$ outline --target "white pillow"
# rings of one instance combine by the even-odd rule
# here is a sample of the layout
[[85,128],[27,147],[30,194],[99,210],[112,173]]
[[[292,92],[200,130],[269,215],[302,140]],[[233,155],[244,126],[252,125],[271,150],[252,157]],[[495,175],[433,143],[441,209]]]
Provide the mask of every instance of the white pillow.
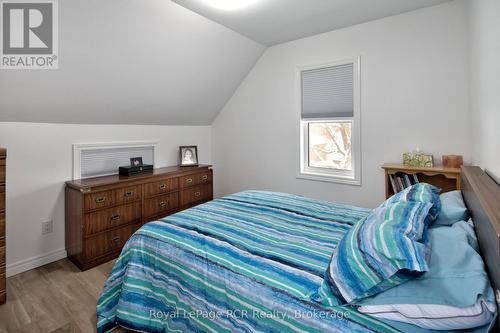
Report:
[[491,322],[494,316],[496,309],[496,305],[487,301],[481,296],[472,306],[464,308],[450,306],[446,305],[428,304],[402,304],[380,305],[368,305],[359,307],[358,310],[361,312],[377,318],[391,320],[412,324],[426,329],[441,330],[452,330],[465,329],[483,326]]

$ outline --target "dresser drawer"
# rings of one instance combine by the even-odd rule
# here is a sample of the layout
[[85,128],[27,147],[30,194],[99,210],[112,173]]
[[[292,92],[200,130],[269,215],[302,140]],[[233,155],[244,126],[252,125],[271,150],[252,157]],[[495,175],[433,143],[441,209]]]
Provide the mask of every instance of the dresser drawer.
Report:
[[5,160],[0,160],[0,183],[5,183],[6,169],[6,167],[4,163],[2,166],[2,161],[5,162]]
[[86,211],[113,206],[115,202],[114,195],[114,191],[103,191],[95,193],[86,194],[84,198],[84,206]]
[[145,184],[144,187],[144,194],[145,198],[151,197],[157,195],[167,193],[171,191],[179,189],[178,188],[178,184],[179,180],[176,176],[176,178],[172,178],[166,179],[159,181],[154,182]]
[[[3,291],[4,293],[6,289],[6,279],[5,266],[1,267],[0,268],[0,297]],[[0,298],[1,300],[1,296]]]
[[86,257],[94,259],[100,256],[105,255],[112,252],[119,251],[136,230],[139,229],[142,224],[141,223],[137,223],[96,236],[87,239],[85,243],[85,253]]
[[192,186],[201,184],[210,183],[212,179],[212,175],[210,171],[205,171],[205,172],[194,174],[189,175],[180,177],[180,182],[181,188],[184,188]]
[[178,193],[171,193],[173,194],[159,196],[151,198],[144,200],[144,214],[145,218],[147,218],[158,215],[162,213],[167,213],[178,208]]
[[141,185],[127,187],[115,190],[116,195],[115,200],[116,198],[116,204],[123,204],[139,200],[142,198],[141,189]]
[[4,265],[5,263],[6,257],[5,259],[6,253],[5,238],[0,238],[0,266]]
[[205,171],[207,172],[200,173],[196,176],[198,176],[198,183],[201,184],[207,184],[212,182],[212,172],[210,171]]
[[136,221],[139,222],[141,218],[141,205],[139,201],[134,203],[120,206],[91,213],[87,213],[85,216],[85,235],[89,236],[96,233],[115,227]]
[[5,208],[5,187],[4,185],[0,185],[0,211],[3,211]]
[[189,175],[180,177],[180,187],[183,188],[191,186],[197,185],[199,180],[198,174],[193,174]]
[[6,226],[5,219],[5,213],[0,213],[0,237],[4,237],[5,235],[5,230]]
[[201,185],[190,188],[182,190],[180,193],[180,201],[182,207],[210,199],[211,199],[212,195],[211,186],[209,185]]

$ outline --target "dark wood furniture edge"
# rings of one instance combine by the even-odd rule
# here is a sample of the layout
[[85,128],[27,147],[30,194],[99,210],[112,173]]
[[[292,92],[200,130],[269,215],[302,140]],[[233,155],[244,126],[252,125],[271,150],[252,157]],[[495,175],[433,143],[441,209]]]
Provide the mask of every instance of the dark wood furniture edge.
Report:
[[206,169],[211,169],[213,165],[198,165],[200,166],[188,167],[167,167],[154,169],[153,173],[146,173],[141,175],[125,176],[114,175],[76,180],[66,182],[66,186],[78,190],[85,188],[90,188],[98,186],[102,188],[109,186],[109,188],[114,188],[144,183],[143,182],[144,178],[155,182],[156,177],[157,179],[173,178],[194,173],[197,173]]
[[[0,268],[0,278],[5,281],[1,281],[5,285],[5,289],[3,289],[0,293],[0,305],[5,303],[7,298],[6,285],[6,261],[4,257],[4,262]],[[6,160],[7,156],[7,149],[5,148],[1,148],[0,146],[0,159],[5,160]],[[4,179],[0,179],[0,185],[4,186],[5,191],[6,189],[6,180]],[[5,231],[4,232],[4,237],[1,237],[4,239],[4,243],[5,249],[6,251],[6,244],[7,246]],[[0,212],[5,214],[5,223],[6,221],[6,206],[4,210],[3,208]],[[6,252],[5,250],[5,254],[6,256]],[[6,228],[6,223],[5,226]]]
[[65,246],[68,258],[72,261],[79,264],[83,262],[81,251],[83,244],[82,236],[83,232],[82,224],[83,208],[82,202],[79,199],[79,191],[69,187],[65,187]]
[[[480,168],[476,166],[464,166],[462,169],[462,192],[467,207],[471,213],[474,222],[480,248],[481,254],[485,263],[492,287],[494,289],[497,302],[497,314],[500,309],[500,186]],[[500,327],[500,317],[497,317],[497,321],[491,332],[497,332]]]

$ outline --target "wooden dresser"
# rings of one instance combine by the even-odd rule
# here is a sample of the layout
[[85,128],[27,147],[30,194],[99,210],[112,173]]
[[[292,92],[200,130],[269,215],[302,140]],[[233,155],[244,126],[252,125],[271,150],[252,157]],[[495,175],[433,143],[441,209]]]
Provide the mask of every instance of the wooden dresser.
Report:
[[5,303],[6,299],[6,229],[6,163],[6,149],[0,147],[0,304]]
[[210,165],[201,165],[196,167],[171,167],[155,169],[153,173],[142,175],[126,177],[117,175],[92,178],[66,182],[65,197],[65,221],[66,249],[69,259],[78,266],[81,270],[85,270],[110,260],[118,256],[122,248],[131,235],[146,222],[152,221],[213,199],[212,170]]

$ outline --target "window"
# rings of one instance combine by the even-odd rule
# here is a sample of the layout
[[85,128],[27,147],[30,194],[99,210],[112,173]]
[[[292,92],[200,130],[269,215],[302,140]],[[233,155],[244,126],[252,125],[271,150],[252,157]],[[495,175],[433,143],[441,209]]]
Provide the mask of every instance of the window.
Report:
[[301,107],[300,134],[300,167],[299,178],[339,182],[360,185],[360,126],[359,122],[360,106],[359,58],[349,60],[316,67],[302,68],[300,74]]

